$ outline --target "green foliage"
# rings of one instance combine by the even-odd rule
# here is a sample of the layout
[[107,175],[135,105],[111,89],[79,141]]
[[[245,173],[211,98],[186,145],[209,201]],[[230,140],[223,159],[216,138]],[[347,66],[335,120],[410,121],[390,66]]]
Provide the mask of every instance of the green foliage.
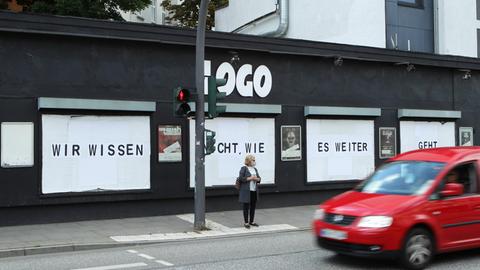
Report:
[[104,19],[123,20],[120,14],[120,11],[135,12],[142,10],[151,4],[151,0],[17,0],[18,4],[24,6],[24,11],[38,13],[61,15]]
[[[162,0],[161,6],[170,14],[167,17],[167,22],[176,24],[183,27],[195,28],[198,22],[198,18],[199,8],[201,0],[185,0],[180,4],[176,5],[172,4],[170,0]],[[215,9],[228,5],[228,0],[210,0],[208,8],[207,20],[206,25],[207,29],[211,29],[214,27],[215,19]]]

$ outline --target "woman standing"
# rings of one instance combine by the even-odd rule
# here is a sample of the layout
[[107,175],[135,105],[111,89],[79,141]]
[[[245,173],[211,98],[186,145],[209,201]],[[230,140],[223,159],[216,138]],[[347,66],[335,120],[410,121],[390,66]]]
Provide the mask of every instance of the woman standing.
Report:
[[250,154],[245,157],[244,165],[240,170],[238,179],[240,183],[239,194],[239,202],[243,204],[244,227],[248,229],[252,226],[258,227],[259,225],[254,222],[255,211],[256,203],[258,199],[259,195],[258,188],[258,182],[259,184],[261,179],[258,172],[255,166],[256,166],[255,157]]

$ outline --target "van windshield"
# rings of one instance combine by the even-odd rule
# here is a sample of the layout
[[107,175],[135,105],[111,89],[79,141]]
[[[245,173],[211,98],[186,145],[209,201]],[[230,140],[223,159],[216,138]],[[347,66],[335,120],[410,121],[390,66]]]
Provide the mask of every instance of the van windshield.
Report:
[[425,193],[432,185],[435,178],[444,167],[445,163],[436,162],[414,161],[397,161],[385,165],[376,170],[374,174],[373,174],[356,188],[356,190],[365,193],[388,194],[411,195],[420,195]]

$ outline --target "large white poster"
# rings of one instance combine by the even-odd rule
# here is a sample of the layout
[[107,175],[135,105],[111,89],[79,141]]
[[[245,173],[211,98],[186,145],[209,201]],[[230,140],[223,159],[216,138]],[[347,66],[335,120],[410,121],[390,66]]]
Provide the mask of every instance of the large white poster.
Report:
[[307,119],[306,125],[307,133],[307,182],[313,182],[339,180],[346,180],[363,179],[374,171],[374,121],[370,120],[329,120]]
[[400,134],[401,152],[405,152],[418,149],[442,147],[447,146],[455,146],[455,126],[454,122],[438,122],[416,121],[400,121]]
[[67,115],[42,115],[42,193],[77,192],[111,190],[123,190],[146,189],[150,188],[150,118],[145,116],[89,116]]
[[[274,119],[256,118],[219,118],[205,121],[205,128],[215,132],[215,153],[205,156],[205,186],[217,186],[234,185],[240,169],[244,164],[244,159],[247,154],[253,154],[256,158],[257,168],[262,179],[262,184],[274,183],[275,161],[275,132]],[[195,187],[195,121],[190,119],[190,186]]]

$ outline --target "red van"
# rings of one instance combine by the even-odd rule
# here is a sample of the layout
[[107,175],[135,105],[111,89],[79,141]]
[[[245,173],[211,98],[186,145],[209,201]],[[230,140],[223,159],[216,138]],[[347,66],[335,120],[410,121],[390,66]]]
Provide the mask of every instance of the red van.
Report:
[[480,247],[480,200],[479,181],[480,147],[450,147],[444,148],[424,149],[403,153],[388,161],[354,189],[339,195],[321,204],[314,214],[313,230],[320,246],[338,253],[357,256],[382,256],[398,258],[408,269],[423,269],[430,263],[434,254],[471,248]]

